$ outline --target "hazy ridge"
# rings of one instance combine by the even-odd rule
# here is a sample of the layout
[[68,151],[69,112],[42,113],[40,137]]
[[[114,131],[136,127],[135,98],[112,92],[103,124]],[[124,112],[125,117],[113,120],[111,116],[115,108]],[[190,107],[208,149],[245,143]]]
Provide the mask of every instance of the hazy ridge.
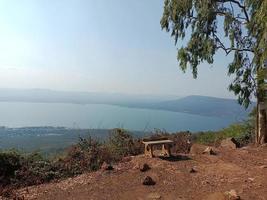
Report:
[[194,95],[183,97],[172,95],[163,96],[157,95],[136,95],[113,93],[78,92],[57,91],[42,89],[0,89],[0,101],[15,102],[57,103],[91,104],[102,104],[115,105],[124,107],[163,110],[207,116],[223,117],[228,116],[235,117],[239,119],[245,118],[255,105],[253,102],[250,107],[246,109],[239,105],[235,99],[231,99],[203,96]]

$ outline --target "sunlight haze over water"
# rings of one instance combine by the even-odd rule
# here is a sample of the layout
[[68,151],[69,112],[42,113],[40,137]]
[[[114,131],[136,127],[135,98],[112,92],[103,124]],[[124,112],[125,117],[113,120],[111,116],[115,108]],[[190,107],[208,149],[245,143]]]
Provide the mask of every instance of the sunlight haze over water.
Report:
[[184,75],[180,70],[176,58],[176,48],[168,33],[161,30],[160,23],[163,5],[163,1],[159,0],[134,1],[116,0],[44,0],[1,0],[0,5],[0,88],[42,88],[62,90],[108,92],[113,92],[143,94],[174,94],[183,96],[193,94],[223,97],[233,97],[232,93],[228,92],[227,87],[230,81],[227,77],[226,58],[222,52],[217,55],[216,61],[212,66],[205,63],[201,64],[198,79],[194,80],[190,71]]

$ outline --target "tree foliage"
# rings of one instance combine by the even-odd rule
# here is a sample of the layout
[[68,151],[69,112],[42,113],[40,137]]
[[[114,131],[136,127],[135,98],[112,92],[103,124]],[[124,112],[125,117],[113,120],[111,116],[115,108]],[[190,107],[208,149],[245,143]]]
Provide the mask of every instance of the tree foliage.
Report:
[[163,15],[161,21],[161,27],[171,34],[177,44],[180,39],[184,39],[186,35],[190,34],[190,38],[186,46],[179,46],[177,57],[180,67],[184,72],[190,66],[195,79],[197,76],[197,68],[200,63],[205,61],[210,64],[214,62],[214,56],[217,51],[221,50],[227,55],[231,54],[233,58],[232,62],[228,66],[228,71],[229,75],[236,75],[233,81],[228,88],[238,96],[239,103],[247,108],[253,95],[262,99],[264,94],[263,90],[264,78],[263,64],[267,56],[267,0],[175,0],[165,0]]

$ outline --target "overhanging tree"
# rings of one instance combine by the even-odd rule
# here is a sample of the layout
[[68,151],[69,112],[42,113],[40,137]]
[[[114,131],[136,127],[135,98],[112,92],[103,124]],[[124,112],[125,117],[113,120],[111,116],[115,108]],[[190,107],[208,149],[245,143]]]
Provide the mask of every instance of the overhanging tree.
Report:
[[[234,75],[234,79],[228,88],[238,96],[238,102],[247,108],[251,102],[253,96],[257,97],[257,106],[256,139],[256,143],[262,143],[267,142],[266,113],[262,103],[265,99],[264,78],[267,74],[264,70],[264,62],[267,57],[267,0],[165,0],[163,15],[161,21],[161,27],[168,32],[170,32],[175,41],[175,44],[179,44],[177,57],[181,69],[184,71],[190,66],[192,70],[193,77],[197,79],[197,69],[200,63],[205,61],[210,64],[213,63],[215,54],[217,51],[233,58],[232,62],[228,66],[229,75]],[[187,38],[186,35],[190,35],[189,40],[185,46],[179,45],[180,41]]]

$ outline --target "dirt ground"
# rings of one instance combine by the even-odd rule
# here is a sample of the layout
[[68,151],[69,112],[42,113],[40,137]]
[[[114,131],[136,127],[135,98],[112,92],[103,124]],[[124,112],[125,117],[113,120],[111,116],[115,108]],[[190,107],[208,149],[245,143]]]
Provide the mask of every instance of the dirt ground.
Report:
[[[102,170],[92,173],[85,174],[56,183],[52,183],[25,188],[18,191],[18,194],[26,199],[55,200],[82,200],[86,199],[95,200],[116,200],[120,199],[124,200],[160,199],[177,200],[195,199],[198,200],[204,199],[211,200],[230,199],[225,193],[234,189],[241,199],[248,200],[267,200],[267,146],[263,147],[247,147],[239,149],[230,150],[220,149],[218,155],[179,155],[171,159],[149,158],[142,156],[132,157],[116,166],[114,170],[108,171]],[[146,176],[150,176],[157,183],[152,186],[146,186],[141,184]],[[138,166],[144,163],[146,163],[152,168],[145,172],[141,172]],[[197,171],[194,173],[189,173],[193,167]]]

